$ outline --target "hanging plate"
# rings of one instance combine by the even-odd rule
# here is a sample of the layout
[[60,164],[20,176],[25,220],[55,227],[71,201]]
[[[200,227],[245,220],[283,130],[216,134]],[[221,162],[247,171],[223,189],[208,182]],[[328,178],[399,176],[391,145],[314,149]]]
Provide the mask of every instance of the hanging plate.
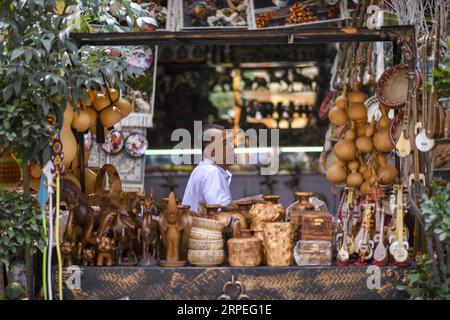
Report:
[[101,145],[103,149],[104,150],[108,153],[113,154],[118,154],[122,149],[124,145],[124,140],[123,136],[121,132],[116,130],[112,130],[107,134],[105,143]]
[[141,133],[132,133],[126,138],[125,143],[125,151],[132,157],[142,157],[147,149],[148,145],[148,142],[145,135]]

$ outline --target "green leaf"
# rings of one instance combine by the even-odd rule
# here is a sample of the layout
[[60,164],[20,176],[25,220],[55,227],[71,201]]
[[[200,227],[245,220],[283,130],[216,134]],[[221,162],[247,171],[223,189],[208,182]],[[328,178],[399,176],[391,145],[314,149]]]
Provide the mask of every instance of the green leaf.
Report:
[[8,102],[10,99],[13,93],[14,88],[14,84],[9,84],[11,85],[6,86],[4,90],[3,91],[3,96],[4,102]]
[[48,53],[50,52],[52,41],[48,39],[42,39],[40,40],[45,49]]
[[11,55],[11,61],[13,61],[19,57],[24,53],[24,49],[22,48],[17,48],[19,49],[14,49]]

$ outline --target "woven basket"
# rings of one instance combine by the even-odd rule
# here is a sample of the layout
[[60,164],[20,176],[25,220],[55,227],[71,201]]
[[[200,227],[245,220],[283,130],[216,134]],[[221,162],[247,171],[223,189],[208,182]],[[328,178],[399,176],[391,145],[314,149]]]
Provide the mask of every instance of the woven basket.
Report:
[[190,239],[201,240],[222,240],[223,236],[221,232],[219,231],[204,229],[196,227],[192,227],[190,233]]
[[216,220],[203,218],[193,217],[192,220],[192,227],[193,227],[210,230],[219,231],[221,232],[224,229],[225,225],[221,222]]
[[188,261],[192,264],[198,266],[215,266],[224,263],[225,257],[224,250],[188,250]]
[[221,238],[221,240],[205,240],[189,239],[189,244],[188,246],[190,250],[220,250],[224,248],[224,242]]

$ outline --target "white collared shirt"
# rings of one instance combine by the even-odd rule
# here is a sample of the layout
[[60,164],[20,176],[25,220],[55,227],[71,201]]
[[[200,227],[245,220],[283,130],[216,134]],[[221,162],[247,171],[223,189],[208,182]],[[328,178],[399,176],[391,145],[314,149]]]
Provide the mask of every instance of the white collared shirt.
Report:
[[223,206],[228,206],[232,200],[230,186],[232,175],[229,171],[220,167],[211,160],[204,158],[192,172],[188,181],[185,191],[182,203],[184,205],[189,205],[192,211],[197,212],[199,204],[199,202],[204,202],[207,204],[219,204]]

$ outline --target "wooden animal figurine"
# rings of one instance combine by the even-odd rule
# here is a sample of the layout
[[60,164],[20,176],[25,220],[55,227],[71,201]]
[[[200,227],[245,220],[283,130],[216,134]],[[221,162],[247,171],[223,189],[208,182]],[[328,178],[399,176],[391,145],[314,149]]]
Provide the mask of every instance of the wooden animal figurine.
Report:
[[[114,238],[117,242],[117,260],[118,265],[136,265],[138,261],[134,246],[136,239],[136,227],[135,220],[130,216],[128,212],[125,208],[121,208],[121,210],[117,216],[115,222],[113,229]],[[124,253],[126,254],[124,257]]]
[[95,265],[96,252],[95,247],[89,247],[91,248],[86,248],[83,250],[83,254],[82,261],[83,266],[91,266]]
[[153,189],[149,197],[145,197],[144,200],[143,216],[141,220],[137,224],[137,237],[138,241],[142,246],[142,257],[138,264],[140,266],[153,266],[157,265],[157,248],[159,244],[158,237],[159,239],[157,216],[158,214],[156,206],[153,201]]
[[63,265],[66,266],[70,266],[75,264],[77,260],[77,244],[73,242],[65,241],[63,241],[60,247],[61,247],[61,252],[63,259]]
[[171,191],[168,201],[166,211],[161,216],[159,222],[160,229],[164,245],[166,259],[160,261],[160,265],[173,267],[178,266],[183,266],[187,263],[185,260],[179,260],[180,254],[180,244],[182,237],[182,232],[186,225],[177,207],[175,194]]
[[97,266],[103,266],[106,262],[106,266],[111,266],[113,265],[115,250],[115,244],[116,244],[114,239],[105,236],[103,237],[98,238],[97,243],[98,241],[98,247]]

